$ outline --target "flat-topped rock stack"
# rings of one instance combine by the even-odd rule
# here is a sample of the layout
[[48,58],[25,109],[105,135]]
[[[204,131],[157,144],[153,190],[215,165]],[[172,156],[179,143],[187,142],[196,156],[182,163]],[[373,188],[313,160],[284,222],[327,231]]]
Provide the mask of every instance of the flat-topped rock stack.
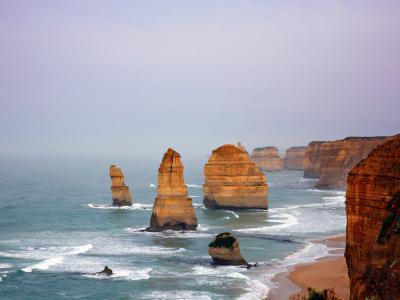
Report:
[[256,148],[253,151],[251,155],[251,159],[261,170],[266,171],[281,171],[283,168],[283,161],[281,157],[279,156],[279,152],[277,148],[272,146],[268,147]]
[[320,165],[319,170],[320,176],[318,181],[315,186],[316,188],[329,189],[345,189],[347,180],[347,176],[354,166],[367,157],[370,152],[377,146],[383,143],[386,137],[349,137],[342,140],[328,142],[324,142],[321,148]]
[[124,175],[120,168],[119,168],[115,165],[111,165],[110,167],[109,174],[111,178],[111,184],[112,198],[113,202],[112,205],[117,206],[131,206],[132,204],[132,197],[128,186],[125,185],[124,180]]
[[242,150],[230,144],[226,144],[212,151],[212,154],[204,168],[205,182],[203,186],[203,192],[204,196],[203,203],[208,208],[250,208],[267,209],[268,205],[267,186],[265,176],[254,163],[250,160],[248,155]]
[[240,250],[240,246],[238,240],[229,233],[225,232],[217,235],[209,245],[209,249],[208,251],[213,260],[213,265],[237,265],[250,266],[248,262],[242,257]]
[[194,208],[192,203],[192,199],[188,197],[188,191],[187,186],[185,183],[183,174],[184,168],[182,163],[180,154],[171,148],[170,147],[164,155],[159,168],[157,197],[156,197],[151,218],[150,225],[147,229],[149,231],[176,230],[196,230],[198,223]]
[[300,171],[304,170],[304,159],[307,148],[307,147],[302,146],[298,146],[296,147],[290,147],[290,148],[286,150],[286,152],[284,160],[284,169],[289,170],[300,170]]
[[346,248],[345,255],[347,263],[350,281],[350,299],[374,299],[378,300],[391,299],[400,299],[400,134],[389,139],[377,147],[349,173],[347,186],[346,201],[347,224],[346,233]]

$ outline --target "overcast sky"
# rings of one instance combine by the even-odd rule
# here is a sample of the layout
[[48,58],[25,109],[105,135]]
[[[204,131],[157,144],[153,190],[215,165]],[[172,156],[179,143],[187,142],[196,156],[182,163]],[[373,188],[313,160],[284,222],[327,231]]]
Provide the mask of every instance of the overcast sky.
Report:
[[389,135],[400,132],[400,1],[99,1],[36,1],[0,0],[0,156],[90,156],[159,158],[170,145],[187,158],[201,157],[220,145],[240,141],[250,150],[257,146],[276,145],[282,150],[290,146],[305,145],[312,140],[331,140],[353,135]]

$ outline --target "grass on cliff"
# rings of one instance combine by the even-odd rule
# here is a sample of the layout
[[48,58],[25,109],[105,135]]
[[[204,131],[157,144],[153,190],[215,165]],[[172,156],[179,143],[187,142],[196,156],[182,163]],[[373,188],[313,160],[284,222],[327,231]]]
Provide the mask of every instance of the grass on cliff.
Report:
[[318,291],[314,289],[309,287],[307,291],[307,292],[298,295],[289,299],[293,300],[342,300],[337,295],[333,289],[326,289]]
[[218,234],[213,241],[209,245],[209,247],[214,247],[219,248],[223,247],[229,249],[231,249],[232,248],[234,243],[236,240],[230,233],[226,232],[223,233],[219,234]]
[[386,218],[382,224],[381,229],[378,235],[377,234],[376,242],[379,244],[384,244],[388,236],[390,226],[391,228],[393,223],[394,222],[396,221],[396,223],[393,230],[395,234],[400,235],[400,216],[398,212],[399,212],[400,202],[400,193],[396,193],[388,204],[386,208],[389,212],[388,216]]

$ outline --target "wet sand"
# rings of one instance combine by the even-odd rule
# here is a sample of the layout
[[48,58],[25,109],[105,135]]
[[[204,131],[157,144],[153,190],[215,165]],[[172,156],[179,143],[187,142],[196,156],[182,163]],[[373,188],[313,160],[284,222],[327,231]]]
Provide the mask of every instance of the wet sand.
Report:
[[294,266],[288,272],[279,274],[272,280],[279,286],[275,289],[272,289],[268,295],[267,299],[279,300],[280,299],[295,299],[298,294],[306,292],[308,287],[312,287],[318,290],[322,289],[333,288],[339,297],[344,300],[349,299],[349,282],[346,263],[344,257],[345,235],[342,235],[315,242],[318,243],[323,243],[332,248],[341,248],[330,251],[330,255],[320,259],[316,262],[308,264],[302,264]]

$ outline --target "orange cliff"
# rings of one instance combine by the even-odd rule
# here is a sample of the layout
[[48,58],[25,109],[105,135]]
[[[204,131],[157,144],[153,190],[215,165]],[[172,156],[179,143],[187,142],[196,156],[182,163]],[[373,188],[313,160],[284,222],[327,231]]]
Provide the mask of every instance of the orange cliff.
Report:
[[377,300],[390,299],[400,299],[400,135],[396,135],[377,147],[349,173],[346,197],[347,229],[347,236],[345,256],[347,262],[350,280],[350,299],[373,299]]
[[208,208],[250,208],[267,209],[268,203],[266,177],[252,161],[250,161],[249,156],[242,150],[233,145],[227,144],[212,151],[212,154],[204,168],[205,182],[203,186],[203,192],[204,196],[203,203]]
[[283,168],[283,161],[281,157],[279,156],[279,152],[277,148],[275,147],[263,147],[261,148],[255,148],[252,153],[251,155],[251,159],[258,167],[264,171],[281,171]]
[[286,152],[284,160],[284,169],[289,170],[300,170],[300,171],[304,170],[304,157],[307,149],[308,148],[303,146],[299,146],[297,147],[290,147],[290,148],[286,150]]
[[345,189],[348,174],[353,167],[363,159],[367,157],[370,152],[384,141],[386,137],[349,137],[342,140],[327,142],[323,142],[321,150],[321,157],[319,170],[320,176],[318,181],[315,186],[316,188],[329,189]]
[[132,204],[132,199],[131,194],[129,190],[129,187],[125,185],[124,180],[124,175],[120,168],[119,168],[115,165],[111,165],[110,168],[109,174],[111,178],[111,186],[113,205],[116,206],[131,206]]
[[302,175],[306,178],[312,178],[317,179],[321,176],[320,175],[319,171],[321,162],[321,153],[323,141],[313,141],[308,144],[308,145],[305,152],[304,160],[303,165],[304,163],[304,175]]
[[172,149],[170,147],[164,155],[159,168],[157,197],[156,197],[151,218],[150,225],[147,229],[149,231],[176,230],[196,230],[198,223],[194,208],[192,203],[192,199],[188,197],[188,191],[186,183],[185,185],[183,173],[184,168],[180,158],[181,158],[180,154]]

